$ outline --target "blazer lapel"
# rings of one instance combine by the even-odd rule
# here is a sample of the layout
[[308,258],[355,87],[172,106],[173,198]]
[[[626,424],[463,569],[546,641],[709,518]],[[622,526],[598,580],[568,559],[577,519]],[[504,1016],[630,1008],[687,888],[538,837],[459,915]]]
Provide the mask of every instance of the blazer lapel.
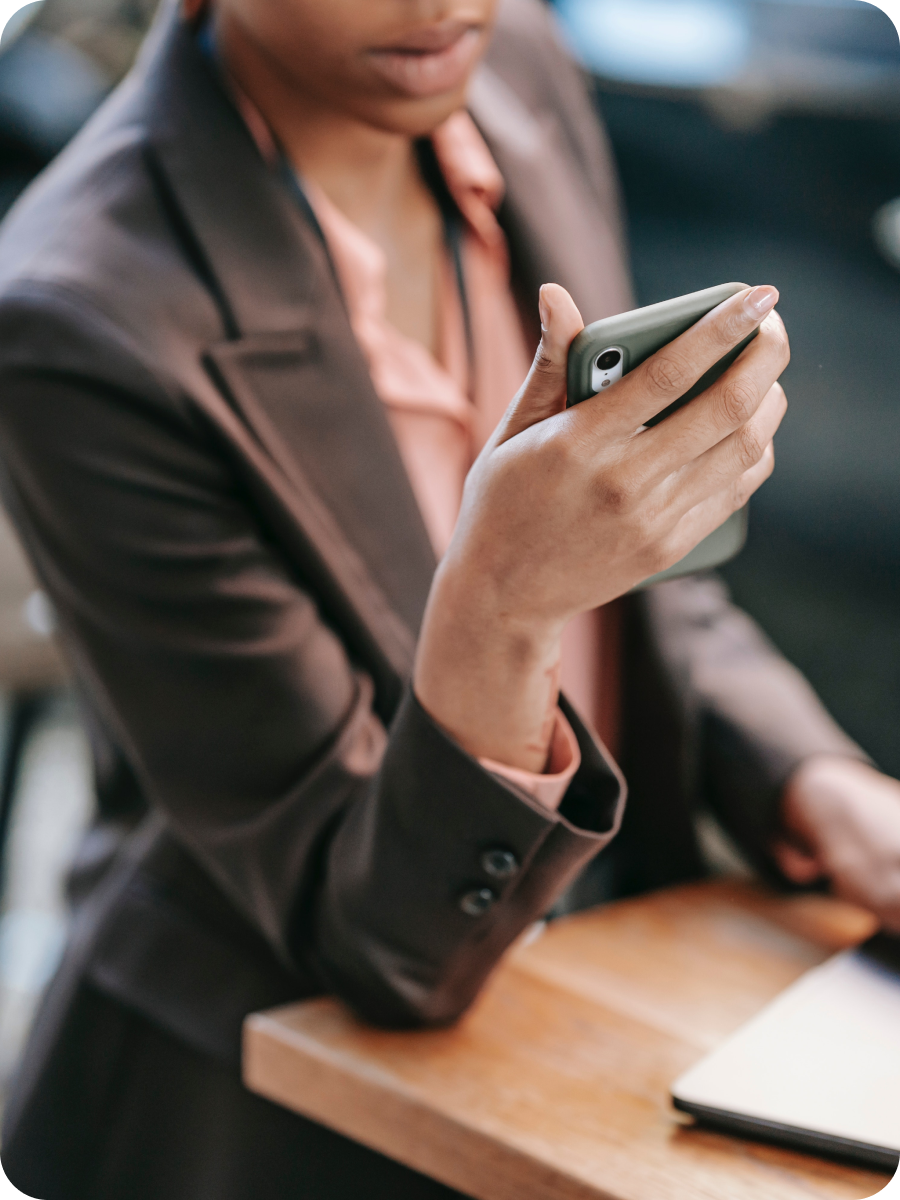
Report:
[[506,182],[506,198],[500,214],[519,278],[525,285],[525,301],[536,314],[538,289],[543,282],[557,282],[568,289],[587,323],[628,309],[633,301],[617,216],[607,210],[609,198],[598,195],[589,175],[573,153],[558,115],[548,108],[538,116],[531,112],[510,84],[488,62],[473,77],[469,106]]
[[208,367],[217,384],[278,470],[272,474],[291,489],[290,506],[321,569],[315,573],[332,593],[338,615],[348,604],[368,643],[400,679],[410,674],[419,624],[435,567],[434,555],[389,423],[352,330],[323,245],[276,174],[266,168],[211,64],[197,46],[191,32],[171,9],[163,18],[142,65],[151,99],[148,134],[150,166],[177,209],[184,237],[221,308],[226,338],[207,352]]

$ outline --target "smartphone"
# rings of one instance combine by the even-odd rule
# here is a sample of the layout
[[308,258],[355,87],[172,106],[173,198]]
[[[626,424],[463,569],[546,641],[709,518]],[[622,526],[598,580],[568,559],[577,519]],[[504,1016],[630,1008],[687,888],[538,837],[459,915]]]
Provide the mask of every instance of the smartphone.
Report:
[[[607,389],[670,342],[685,332],[707,313],[747,286],[739,283],[727,283],[598,321],[586,327],[574,340],[569,351],[567,369],[567,406],[571,407]],[[748,512],[746,506],[701,542],[681,561],[637,585],[642,589],[662,581],[713,568],[733,558],[744,546],[747,534]],[[655,425],[705,391],[728,369],[759,331],[755,331],[720,360],[685,394],[645,423],[650,426]]]

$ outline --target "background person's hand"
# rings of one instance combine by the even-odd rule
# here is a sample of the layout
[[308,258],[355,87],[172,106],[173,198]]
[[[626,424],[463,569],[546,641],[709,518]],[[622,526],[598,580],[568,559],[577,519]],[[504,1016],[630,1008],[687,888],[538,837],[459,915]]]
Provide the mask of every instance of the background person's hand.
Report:
[[[562,631],[571,617],[609,602],[655,572],[674,564],[739,508],[772,472],[772,439],[787,405],[777,381],[790,356],[782,321],[772,311],[779,295],[772,287],[749,288],[730,299],[603,394],[566,411],[566,363],[569,346],[584,324],[569,294],[556,285],[545,285],[541,294],[542,340],[529,376],[468,476],[461,514],[449,549],[436,574],[420,638],[414,685],[423,707],[471,753],[533,771],[543,771],[553,730]],[[687,406],[649,430],[643,424],[686,392],[709,368],[759,326],[761,332],[724,376]]]
[[786,876],[799,885],[810,885],[825,878],[836,895],[873,911],[885,929],[900,935],[900,783],[861,761],[823,756],[810,759],[792,775],[784,794],[782,814],[786,834],[772,847],[779,866]]

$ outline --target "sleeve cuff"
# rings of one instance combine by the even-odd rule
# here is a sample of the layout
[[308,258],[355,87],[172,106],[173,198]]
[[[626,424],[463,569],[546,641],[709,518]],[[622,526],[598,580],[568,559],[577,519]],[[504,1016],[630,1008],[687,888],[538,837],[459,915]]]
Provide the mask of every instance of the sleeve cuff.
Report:
[[571,725],[561,710],[557,708],[554,732],[546,772],[539,774],[506,765],[487,758],[479,759],[480,766],[502,780],[512,783],[526,792],[545,808],[553,812],[558,809],[582,761],[580,747]]

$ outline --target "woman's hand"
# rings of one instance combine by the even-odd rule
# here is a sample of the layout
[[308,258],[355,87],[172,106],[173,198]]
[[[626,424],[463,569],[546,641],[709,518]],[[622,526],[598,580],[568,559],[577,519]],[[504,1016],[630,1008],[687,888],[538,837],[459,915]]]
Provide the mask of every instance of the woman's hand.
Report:
[[786,835],[774,845],[775,858],[785,875],[797,884],[809,885],[826,878],[837,895],[871,910],[887,930],[900,935],[900,783],[860,761],[824,756],[809,759],[792,776],[785,791],[782,813]]
[[[773,287],[750,288],[731,298],[609,390],[566,411],[566,352],[584,323],[568,293],[556,285],[545,285],[541,293],[542,338],[530,374],[468,476],[462,509],[449,549],[436,574],[420,638],[414,685],[422,706],[470,753],[537,772],[544,770],[555,718],[561,633],[571,616],[605,604],[649,576],[673,564],[741,507],[773,469],[772,439],[787,406],[777,379],[790,359],[786,333],[773,308],[779,296]],[[708,391],[652,429],[643,424],[686,392],[711,367],[759,325],[760,333],[735,363]]]

